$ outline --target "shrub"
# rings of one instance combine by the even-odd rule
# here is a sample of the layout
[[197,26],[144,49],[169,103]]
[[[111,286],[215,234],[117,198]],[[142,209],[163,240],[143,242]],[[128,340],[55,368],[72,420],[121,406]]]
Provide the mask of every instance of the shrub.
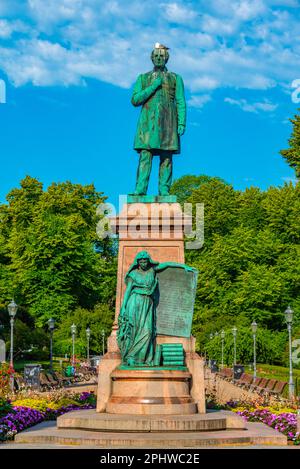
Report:
[[14,371],[10,366],[9,364],[5,363],[1,363],[0,366],[0,397],[6,397],[9,395],[10,391],[10,380],[11,376],[14,372]]

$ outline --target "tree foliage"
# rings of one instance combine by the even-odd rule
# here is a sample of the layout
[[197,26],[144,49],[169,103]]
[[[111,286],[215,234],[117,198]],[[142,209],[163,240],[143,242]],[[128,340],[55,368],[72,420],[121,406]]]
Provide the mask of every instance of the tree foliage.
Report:
[[[232,186],[216,179],[211,179],[192,190],[184,202],[204,204],[204,244],[201,250],[186,250],[186,263],[199,269],[199,279],[196,298],[193,325],[193,332],[197,339],[197,348],[203,351],[209,341],[210,334],[235,325],[242,330],[250,329],[251,322],[255,319],[261,329],[269,338],[269,332],[285,331],[284,312],[289,303],[295,311],[295,325],[299,324],[300,318],[300,202],[300,186],[289,183],[280,188],[272,187],[265,191],[252,187],[243,191],[234,190]],[[266,356],[275,363],[281,361],[270,351],[261,353],[261,359]]]
[[284,150],[280,151],[281,155],[285,158],[288,164],[295,170],[296,176],[299,180],[300,176],[300,115],[296,114],[293,119],[289,119],[293,125],[292,134],[289,140],[289,148]]
[[[283,356],[284,356],[287,342],[287,335],[286,331],[280,332],[271,331],[267,329],[260,328],[257,332],[256,341],[257,362],[273,364],[282,364]],[[253,364],[253,337],[250,329],[242,326],[243,327],[239,327],[236,339],[236,354],[237,364]],[[216,360],[220,365],[222,362],[222,343],[220,335],[217,335],[207,341],[205,345],[205,350],[208,357]],[[233,335],[231,329],[226,328],[225,331],[223,354],[224,365],[232,366],[234,361],[234,348]]]
[[105,201],[103,193],[97,192],[92,184],[84,186],[70,182],[54,183],[44,190],[42,184],[36,179],[28,176],[21,181],[20,188],[13,189],[7,196],[7,204],[0,205],[0,314],[5,316],[7,304],[13,296],[20,306],[18,317],[24,312],[27,325],[45,327],[49,318],[53,317],[58,323],[78,307],[93,310],[95,305],[102,302],[113,310],[116,278],[116,255],[109,239],[99,240],[96,234],[96,227],[99,217],[96,213],[97,206]]
[[102,331],[104,331],[105,342],[105,351],[106,349],[106,341],[111,332],[114,316],[114,311],[106,304],[97,304],[91,311],[83,308],[78,307],[73,311],[67,314],[61,322],[58,328],[54,333],[54,352],[59,353],[67,354],[71,357],[72,349],[72,339],[70,327],[74,323],[77,327],[75,345],[75,354],[81,356],[86,356],[87,350],[87,346],[86,329],[89,327],[91,331],[90,344],[90,354],[98,354],[102,353],[103,342]]
[[219,181],[225,183],[225,181],[217,177],[213,177],[205,175],[186,175],[174,181],[171,188],[170,193],[177,196],[178,203],[184,203],[191,194],[193,190],[197,189],[203,184],[212,180]]
[[[172,190],[179,198],[181,203],[204,204],[204,244],[202,249],[186,251],[186,263],[199,269],[199,278],[192,331],[196,337],[198,350],[217,356],[220,352],[220,339],[209,340],[210,334],[222,329],[226,331],[225,351],[229,364],[232,353],[232,338],[231,329],[235,324],[238,329],[237,350],[241,361],[252,361],[252,341],[250,325],[254,319],[258,324],[258,360],[279,363],[286,361],[286,327],[283,313],[289,303],[295,312],[294,335],[300,328],[300,185],[287,184],[264,191],[254,187],[240,191],[218,178],[188,175],[174,182]],[[38,346],[47,348],[49,344],[47,321],[50,317],[55,318],[54,349],[56,353],[71,353],[71,338],[70,327],[73,322],[77,325],[76,354],[86,355],[86,327],[91,329],[91,353],[99,353],[102,349],[102,329],[107,339],[112,326],[116,285],[116,249],[109,239],[101,240],[97,238],[96,227],[99,217],[96,213],[97,206],[105,200],[103,193],[97,192],[92,184],[84,186],[68,182],[52,184],[45,190],[39,181],[28,176],[21,181],[20,187],[12,190],[7,197],[7,203],[0,205],[0,322],[4,324],[4,338],[9,341],[9,321],[6,306],[13,296],[20,306],[17,314],[15,342],[16,352]]]

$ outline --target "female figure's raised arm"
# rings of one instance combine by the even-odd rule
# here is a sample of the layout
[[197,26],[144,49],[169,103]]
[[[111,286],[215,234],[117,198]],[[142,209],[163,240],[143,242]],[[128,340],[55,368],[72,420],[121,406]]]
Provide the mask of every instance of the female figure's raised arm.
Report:
[[186,271],[196,271],[196,269],[185,264],[178,263],[174,262],[164,262],[166,263],[161,263],[156,266],[155,269],[155,270],[159,272],[163,270],[168,267],[175,267],[182,268]]

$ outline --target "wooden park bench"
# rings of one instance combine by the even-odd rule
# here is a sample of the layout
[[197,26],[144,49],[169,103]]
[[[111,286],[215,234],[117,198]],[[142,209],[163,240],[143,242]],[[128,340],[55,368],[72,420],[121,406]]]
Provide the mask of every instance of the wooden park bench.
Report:
[[19,374],[15,374],[14,377],[14,386],[15,390],[19,391],[27,388],[26,383],[24,377]]
[[268,382],[268,383],[265,388],[264,391],[269,392],[271,392],[275,386],[277,382],[277,380],[275,379],[270,379]]
[[248,388],[249,388],[253,381],[253,376],[249,374],[245,373],[244,372],[239,380],[235,380],[235,385],[236,383],[239,387]]
[[266,388],[268,384],[269,380],[270,379],[264,378],[262,378],[258,385],[254,386],[254,388],[252,388],[253,391],[258,393],[261,394],[266,391]]
[[253,381],[249,387],[250,392],[251,391],[254,391],[257,386],[259,386],[262,380],[262,378],[261,377],[257,377],[253,379]]
[[42,391],[51,390],[53,388],[47,377],[44,372],[40,372],[39,376],[40,384]]
[[277,381],[274,388],[270,391],[269,390],[270,394],[275,395],[282,395],[285,388],[288,384],[287,382],[283,381]]
[[216,374],[221,377],[224,378],[226,377],[226,372],[227,374],[226,370],[228,369],[224,368],[222,369],[220,369]]
[[230,368],[223,368],[221,376],[222,378],[227,380],[231,380],[233,376],[233,370]]
[[61,386],[65,386],[73,383],[72,377],[67,377],[62,375],[60,372],[56,371],[53,373],[54,378],[59,382]]
[[83,368],[85,367],[80,367],[78,371],[78,375],[81,375],[82,377],[85,381],[89,381],[92,377],[93,376],[89,369]]
[[54,377],[50,372],[45,372],[45,374],[50,383],[52,387],[52,388],[56,389],[55,388],[61,387],[61,383],[56,379]]

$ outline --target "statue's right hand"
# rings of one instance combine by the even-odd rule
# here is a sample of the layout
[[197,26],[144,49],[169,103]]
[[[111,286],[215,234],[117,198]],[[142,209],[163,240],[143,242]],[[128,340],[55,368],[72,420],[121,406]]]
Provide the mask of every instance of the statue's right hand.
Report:
[[157,76],[157,78],[153,81],[152,86],[155,90],[160,86],[162,85],[163,81],[161,76]]

